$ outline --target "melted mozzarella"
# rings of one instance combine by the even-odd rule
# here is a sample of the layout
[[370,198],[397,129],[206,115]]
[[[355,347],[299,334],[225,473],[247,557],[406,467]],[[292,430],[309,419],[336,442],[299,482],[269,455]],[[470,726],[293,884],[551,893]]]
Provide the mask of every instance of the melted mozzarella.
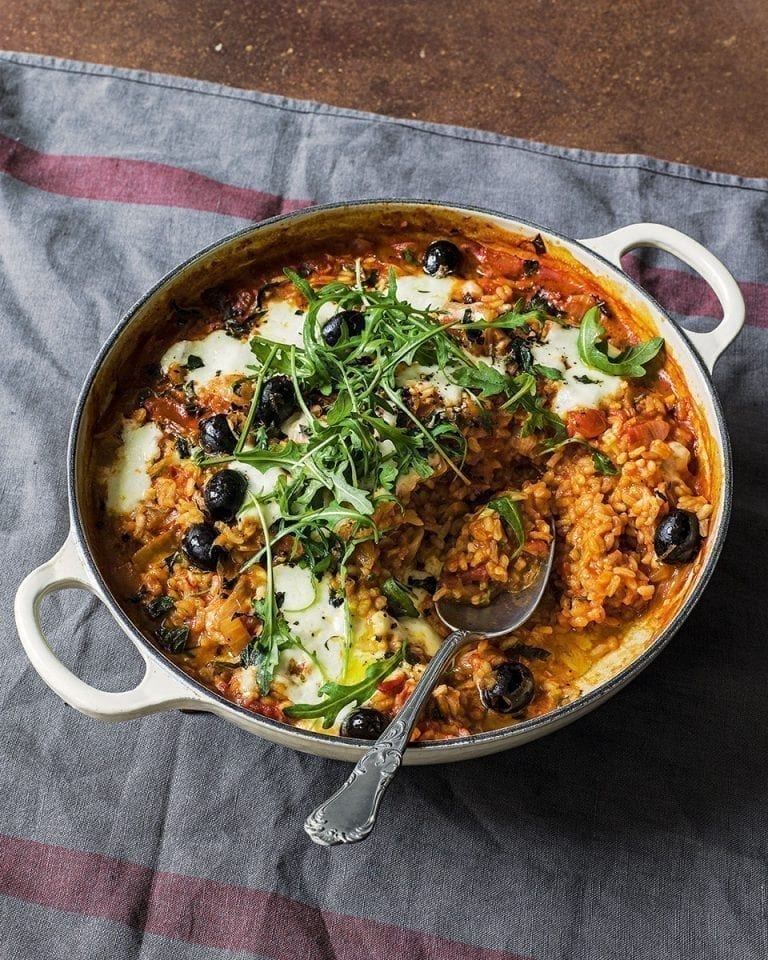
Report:
[[280,300],[271,300],[266,312],[259,322],[255,332],[261,337],[279,343],[288,345],[303,346],[303,331],[306,314],[293,304]]
[[[232,469],[244,474],[248,482],[246,493],[246,502],[250,494],[259,498],[273,493],[280,478],[286,475],[284,471],[275,466],[263,472],[248,464],[239,462],[232,465]],[[271,524],[280,517],[279,505],[273,501],[263,503],[262,507],[267,524]],[[238,513],[238,519],[257,516],[258,512],[255,506],[247,506]]]
[[[287,568],[280,574],[281,566],[274,569],[277,585],[283,577],[298,599],[314,598],[307,607],[299,612],[290,611],[287,604],[296,602],[287,595],[284,604],[284,615],[292,634],[300,641],[304,649],[293,647],[282,650],[274,678],[285,685],[287,694],[294,702],[313,703],[320,701],[319,689],[326,680],[341,680],[345,669],[346,653],[345,631],[346,627],[344,605],[334,606],[331,602],[328,575],[316,583],[310,571],[299,567]],[[314,655],[315,663],[308,653]]]
[[408,639],[421,647],[429,657],[434,656],[443,641],[440,636],[427,620],[419,618],[401,618],[398,623],[405,632]]
[[107,487],[107,506],[109,511],[116,513],[127,513],[136,508],[151,487],[151,480],[147,469],[150,463],[157,457],[159,450],[159,443],[162,433],[154,423],[149,423],[139,426],[131,421],[125,421],[122,433],[122,445],[115,461],[110,470]]
[[414,364],[403,368],[397,373],[396,382],[398,387],[434,387],[436,391],[446,406],[457,406],[462,402],[463,388],[450,382],[445,373],[436,366],[429,366]]
[[553,382],[557,392],[551,404],[553,411],[561,415],[578,408],[596,408],[621,393],[625,386],[625,381],[619,377],[605,374],[583,364],[579,357],[577,345],[579,332],[577,328],[564,328],[551,324],[545,342],[532,347],[535,362],[541,365],[557,368],[564,376],[563,380]]
[[421,276],[405,276],[397,278],[397,292],[398,298],[408,303],[417,310],[444,310],[451,300],[451,295],[456,283],[455,279],[451,277],[437,278],[425,274]]
[[292,416],[281,424],[280,430],[288,439],[298,443],[305,443],[311,435],[308,418],[304,412],[300,411]]
[[296,565],[280,564],[273,568],[273,576],[275,593],[283,593],[284,597],[282,608],[286,615],[290,612],[302,611],[310,607],[317,599],[316,584],[309,571]]
[[161,369],[166,373],[172,364],[185,365],[191,355],[198,357],[203,361],[203,366],[187,371],[185,379],[198,385],[204,385],[219,375],[246,374],[248,366],[256,363],[256,359],[250,349],[249,343],[229,336],[226,332],[218,330],[201,339],[192,341],[186,340],[175,343],[167,350],[161,359]]

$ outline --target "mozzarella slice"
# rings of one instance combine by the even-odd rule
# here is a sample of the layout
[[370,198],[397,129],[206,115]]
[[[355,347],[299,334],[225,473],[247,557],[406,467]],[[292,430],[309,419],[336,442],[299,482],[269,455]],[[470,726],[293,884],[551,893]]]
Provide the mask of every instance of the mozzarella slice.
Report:
[[446,406],[457,406],[462,402],[463,388],[450,382],[445,373],[436,366],[429,366],[414,364],[403,368],[396,374],[396,383],[398,387],[434,387],[436,391]]
[[[238,462],[232,464],[230,468],[245,475],[247,479],[246,502],[250,494],[258,498],[265,497],[274,492],[281,477],[287,475],[281,468],[274,467],[262,472],[255,467],[245,463]],[[263,503],[262,507],[267,524],[271,525],[280,515],[279,505],[273,501]],[[247,506],[238,513],[238,519],[249,517],[258,516],[258,512],[255,506]]]
[[293,304],[280,300],[271,300],[263,317],[259,320],[254,332],[259,336],[277,343],[288,345],[303,346],[303,331],[306,314]]
[[[321,699],[319,689],[326,680],[340,680],[345,669],[346,651],[345,633],[346,627],[344,604],[333,606],[330,595],[330,578],[326,575],[316,584],[309,569],[277,566],[274,570],[276,591],[282,579],[292,588],[293,597],[286,592],[283,613],[291,632],[301,643],[303,647],[289,647],[281,652],[274,679],[285,685],[287,694],[295,703],[315,703]],[[314,598],[310,604],[299,612],[292,612],[287,605],[309,597],[310,592]]]
[[125,421],[122,433],[122,446],[110,470],[107,486],[107,508],[112,513],[128,513],[137,507],[152,485],[147,467],[157,457],[162,433],[154,423],[146,423],[140,426],[131,421]]
[[282,593],[284,597],[282,608],[286,616],[291,612],[304,611],[314,604],[317,598],[316,584],[309,571],[296,565],[286,564],[279,564],[273,568],[274,593]]
[[256,359],[250,349],[248,341],[242,341],[230,336],[224,331],[218,330],[199,340],[185,340],[177,342],[168,349],[160,360],[161,369],[166,373],[172,364],[186,365],[191,355],[202,359],[203,365],[186,372],[186,380],[201,386],[205,385],[218,375],[247,374],[247,366],[256,364]]
[[417,310],[444,310],[451,301],[451,295],[456,284],[455,278],[449,277],[437,278],[425,274],[421,276],[405,276],[397,278],[397,290],[398,298],[408,303]]
[[531,346],[535,363],[559,369],[565,379],[561,381],[553,381],[556,391],[551,407],[554,412],[560,415],[579,408],[596,408],[620,394],[627,384],[623,378],[606,374],[587,366],[580,361],[577,344],[579,332],[577,328],[563,328],[551,323],[545,342]]

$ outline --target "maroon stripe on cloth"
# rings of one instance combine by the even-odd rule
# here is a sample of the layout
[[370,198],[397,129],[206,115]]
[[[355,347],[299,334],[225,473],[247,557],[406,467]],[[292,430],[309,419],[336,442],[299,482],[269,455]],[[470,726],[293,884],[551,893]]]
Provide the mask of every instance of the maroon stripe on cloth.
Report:
[[279,195],[224,183],[187,169],[156,162],[116,157],[67,155],[42,153],[0,132],[0,170],[28,185],[48,192],[72,197],[127,203],[178,207],[254,220],[309,206],[312,201],[285,199]]
[[[653,267],[646,265],[636,256],[629,255],[623,258],[623,265],[627,273],[647,290],[665,309],[688,316],[719,317],[722,313],[718,300],[707,282],[700,276],[669,268]],[[768,285],[751,282],[738,282],[745,300],[747,315],[747,323],[759,327],[768,327]]]
[[175,873],[155,871],[147,867],[106,856],[20,838],[0,835],[0,894],[53,909],[102,918],[153,934],[212,948],[253,953],[280,960],[390,960],[394,957],[417,957],[421,960],[527,960],[520,955],[463,944],[446,938],[376,921],[321,910],[278,894]]

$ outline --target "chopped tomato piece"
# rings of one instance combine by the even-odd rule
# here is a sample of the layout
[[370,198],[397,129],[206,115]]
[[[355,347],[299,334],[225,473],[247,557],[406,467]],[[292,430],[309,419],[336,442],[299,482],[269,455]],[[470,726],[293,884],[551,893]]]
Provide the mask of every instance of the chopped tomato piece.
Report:
[[586,439],[593,439],[599,436],[607,429],[608,423],[607,419],[602,411],[592,408],[586,408],[570,411],[567,416],[567,432],[570,437],[578,435]]
[[197,429],[198,425],[197,417],[189,414],[183,401],[167,397],[149,397],[143,404],[151,420],[167,423],[186,432],[190,432]]
[[519,279],[523,274],[523,259],[516,255],[493,249],[488,249],[486,261],[491,269],[509,279]]
[[476,241],[468,240],[460,244],[462,250],[473,254],[479,263],[489,267],[491,271],[510,279],[519,279],[523,274],[523,258],[509,252],[487,247]]
[[[535,277],[536,281],[547,287],[551,285],[555,286],[558,294],[561,299],[582,294],[584,290],[584,284],[568,277],[565,272],[549,264],[542,263]],[[589,306],[594,306],[594,301],[589,297],[586,301],[585,311]],[[578,313],[578,306],[573,311],[574,315]]]
[[282,709],[276,705],[262,702],[257,700],[247,705],[251,711],[262,716],[282,722],[286,722]]
[[670,433],[670,424],[660,418],[649,420],[642,420],[628,423],[621,432],[631,447],[648,446],[656,439],[665,441]]
[[403,670],[399,670],[379,683],[376,689],[385,694],[395,694],[402,689],[407,679],[407,675]]

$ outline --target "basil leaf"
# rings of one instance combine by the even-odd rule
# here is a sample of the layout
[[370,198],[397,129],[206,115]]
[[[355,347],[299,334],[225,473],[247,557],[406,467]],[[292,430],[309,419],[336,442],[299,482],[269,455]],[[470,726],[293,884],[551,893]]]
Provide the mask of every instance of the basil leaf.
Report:
[[522,509],[519,502],[506,496],[489,501],[488,507],[498,513],[501,518],[511,529],[517,541],[517,547],[512,556],[513,560],[521,552],[526,540]]
[[362,704],[372,697],[379,683],[395,669],[403,659],[404,650],[402,646],[399,651],[384,660],[374,662],[366,668],[363,679],[356,684],[344,685],[333,682],[324,683],[318,692],[325,698],[316,704],[295,704],[285,709],[284,713],[291,718],[300,719],[312,719],[323,718],[323,727],[328,728],[333,724],[339,712],[350,703]]
[[579,331],[577,345],[580,358],[584,364],[609,375],[636,378],[644,376],[646,372],[645,366],[658,354],[664,344],[663,338],[655,337],[645,343],[629,347],[614,359],[609,358],[599,343],[606,333],[605,329],[599,321],[600,313],[599,307],[592,307],[583,317]]

